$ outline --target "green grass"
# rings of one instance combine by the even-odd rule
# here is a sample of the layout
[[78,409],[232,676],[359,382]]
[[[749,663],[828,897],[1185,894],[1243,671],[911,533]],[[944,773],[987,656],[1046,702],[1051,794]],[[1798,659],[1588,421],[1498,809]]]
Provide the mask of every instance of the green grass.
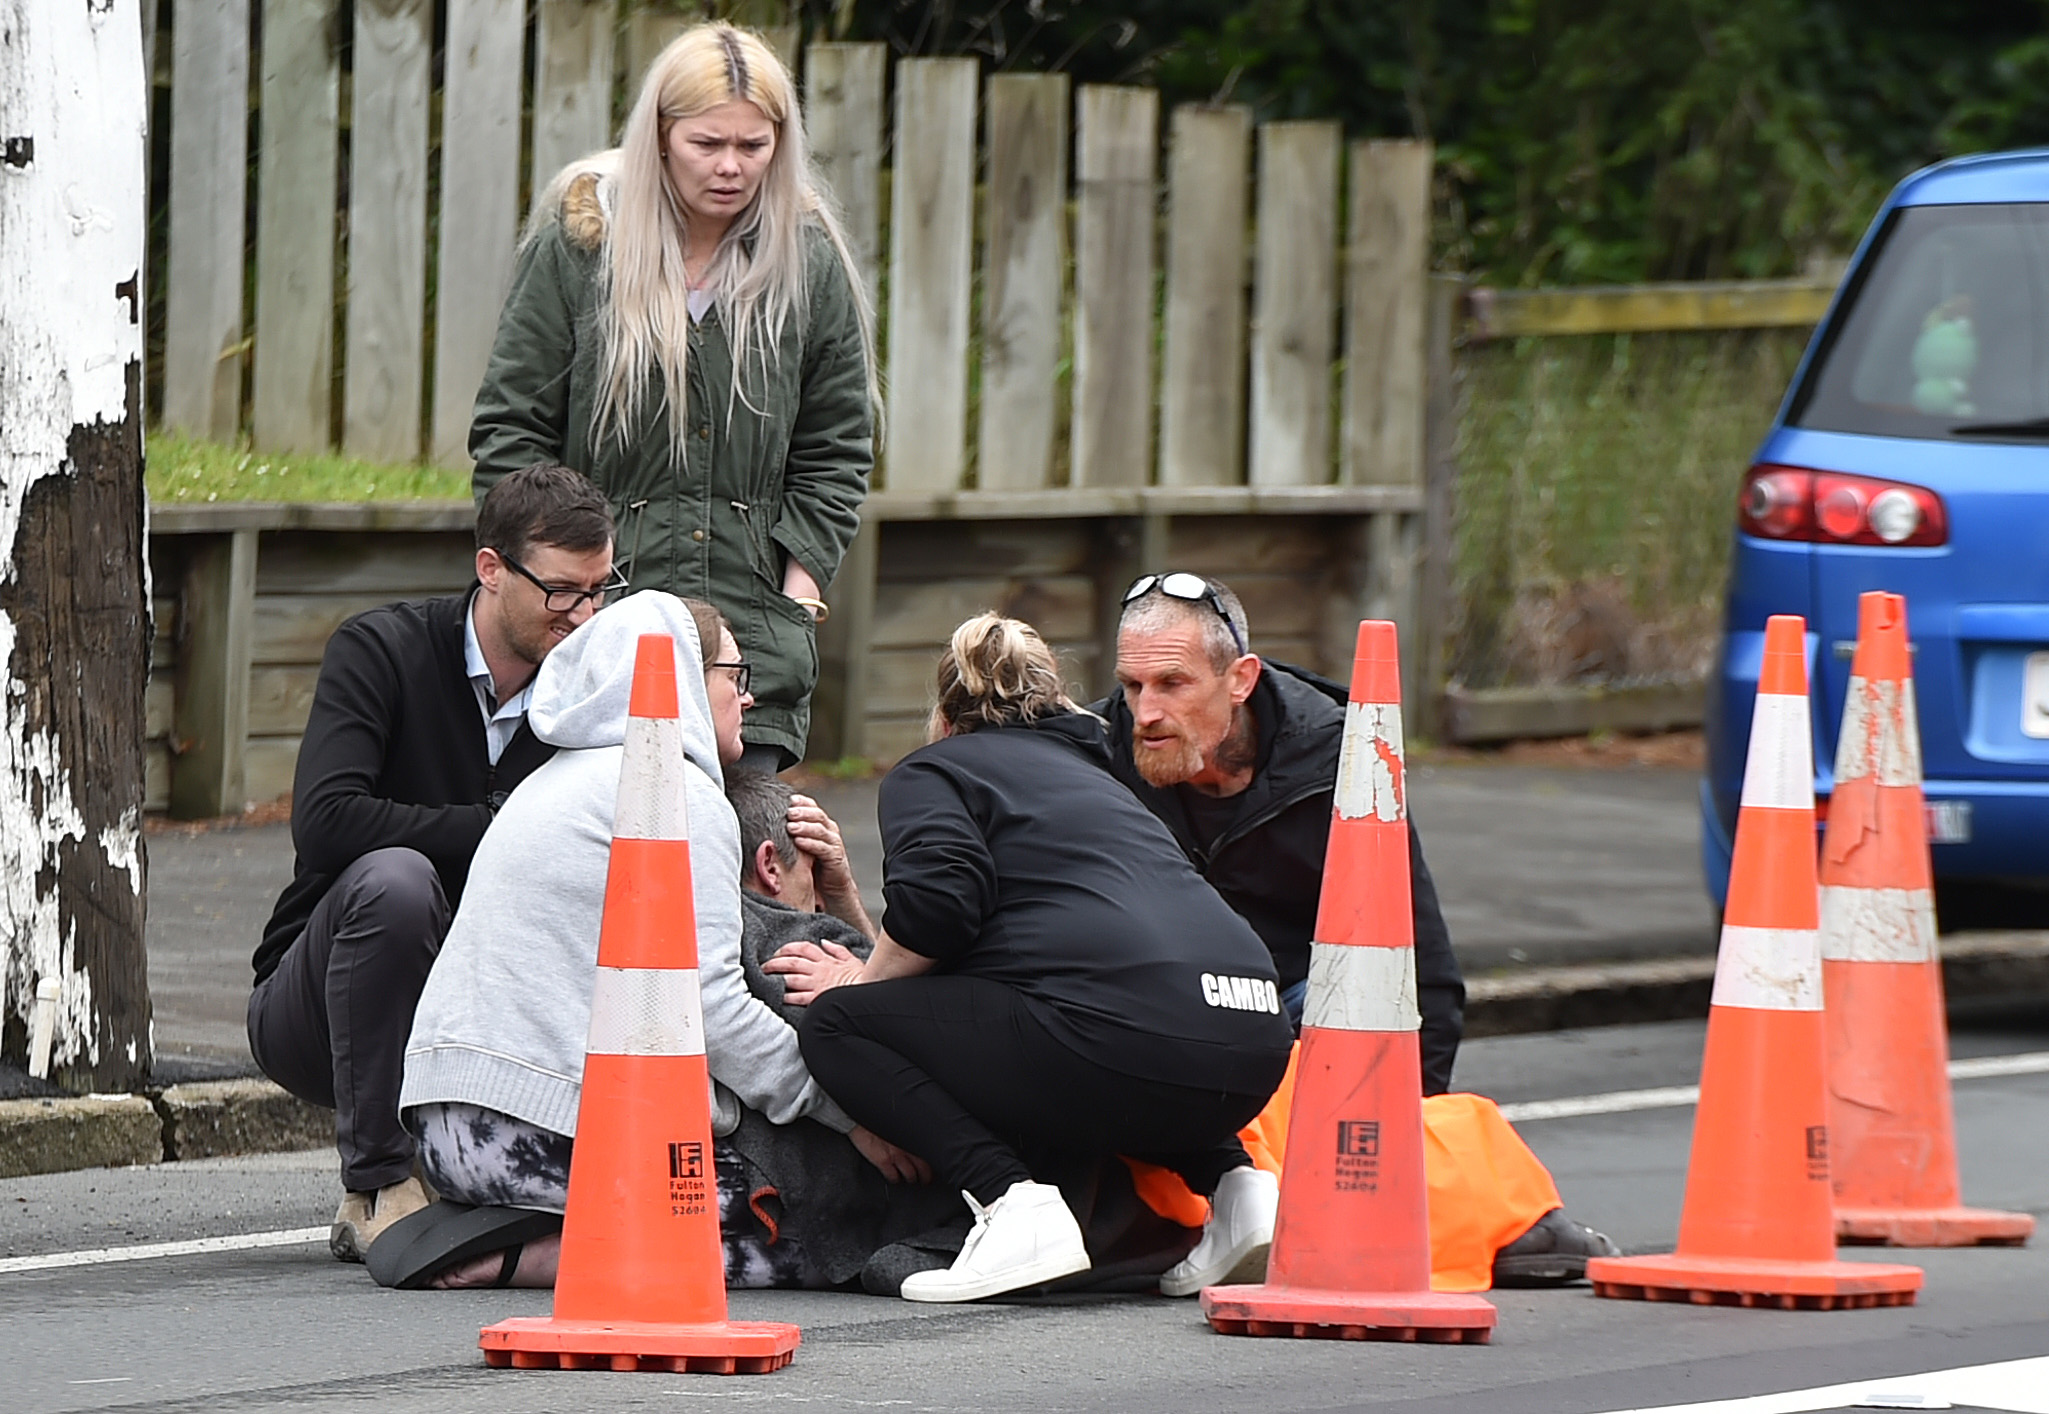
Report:
[[414,464],[377,464],[337,454],[296,455],[259,452],[158,432],[146,436],[146,484],[155,503],[268,500],[273,501],[465,500],[471,492],[468,472]]
[[1471,686],[1676,676],[1704,671],[1712,651],[1740,479],[1778,404],[1805,340],[1805,331],[1559,337],[1512,341],[1463,353],[1451,673]]

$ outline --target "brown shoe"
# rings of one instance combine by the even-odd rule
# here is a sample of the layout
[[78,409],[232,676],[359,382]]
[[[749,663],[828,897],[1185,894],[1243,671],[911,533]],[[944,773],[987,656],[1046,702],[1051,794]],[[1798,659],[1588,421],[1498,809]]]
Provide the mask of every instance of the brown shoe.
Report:
[[371,1193],[346,1192],[330,1231],[330,1251],[337,1260],[359,1262],[377,1237],[399,1220],[425,1207],[433,1200],[418,1177],[410,1176],[404,1180]]

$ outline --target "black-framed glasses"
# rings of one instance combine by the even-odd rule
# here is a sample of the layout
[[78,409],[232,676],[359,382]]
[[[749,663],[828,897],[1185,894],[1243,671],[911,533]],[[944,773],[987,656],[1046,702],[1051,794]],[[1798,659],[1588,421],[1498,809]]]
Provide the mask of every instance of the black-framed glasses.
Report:
[[743,697],[749,694],[751,682],[751,664],[743,660],[735,662],[714,662],[708,665],[711,669],[725,669],[731,671],[738,695]]
[[1188,602],[1206,602],[1224,623],[1241,657],[1249,651],[1246,642],[1214,587],[1201,576],[1188,572],[1171,572],[1162,574],[1145,574],[1138,577],[1125,592],[1122,603],[1128,605],[1150,593],[1157,592],[1168,597]]
[[573,613],[586,601],[593,601],[596,608],[603,608],[612,596],[629,587],[627,579],[615,568],[607,579],[595,589],[583,590],[548,585],[503,549],[491,547],[507,566],[543,592],[546,609],[553,613]]

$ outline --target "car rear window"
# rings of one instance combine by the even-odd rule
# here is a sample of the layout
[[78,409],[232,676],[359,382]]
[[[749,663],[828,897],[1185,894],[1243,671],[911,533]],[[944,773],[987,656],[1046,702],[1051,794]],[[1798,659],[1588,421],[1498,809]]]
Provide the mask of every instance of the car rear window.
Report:
[[[1846,310],[1838,314],[1796,398],[1790,422],[1806,428],[1888,436],[1967,441],[2038,440],[2049,435],[2049,203],[1898,207],[1854,278]],[[2024,425],[2040,421],[2044,427],[2031,432]]]

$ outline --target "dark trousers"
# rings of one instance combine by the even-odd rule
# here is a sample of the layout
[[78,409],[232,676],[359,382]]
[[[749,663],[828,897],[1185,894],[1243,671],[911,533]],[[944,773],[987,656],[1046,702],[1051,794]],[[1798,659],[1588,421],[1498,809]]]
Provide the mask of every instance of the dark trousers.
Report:
[[307,1102],[333,1108],[345,1189],[368,1193],[402,1180],[412,1173],[416,1146],[397,1116],[404,1053],[419,998],[452,916],[438,873],[424,855],[408,848],[388,848],[365,854],[340,874],[274,972],[255,986],[247,1014],[252,1053],[266,1076]]
[[1211,1194],[1223,1173],[1250,1162],[1236,1132],[1262,1109],[1268,1096],[1229,1093],[1137,1079],[1087,1060],[1049,1033],[1036,1016],[1036,1004],[1008,985],[972,977],[923,976],[833,989],[812,1003],[798,1033],[806,1065],[824,1088],[858,1123],[930,1162],[942,1180],[989,1204],[1016,1182],[1033,1178],[1023,1154],[1126,1155],[1173,1170],[1198,1194]]

